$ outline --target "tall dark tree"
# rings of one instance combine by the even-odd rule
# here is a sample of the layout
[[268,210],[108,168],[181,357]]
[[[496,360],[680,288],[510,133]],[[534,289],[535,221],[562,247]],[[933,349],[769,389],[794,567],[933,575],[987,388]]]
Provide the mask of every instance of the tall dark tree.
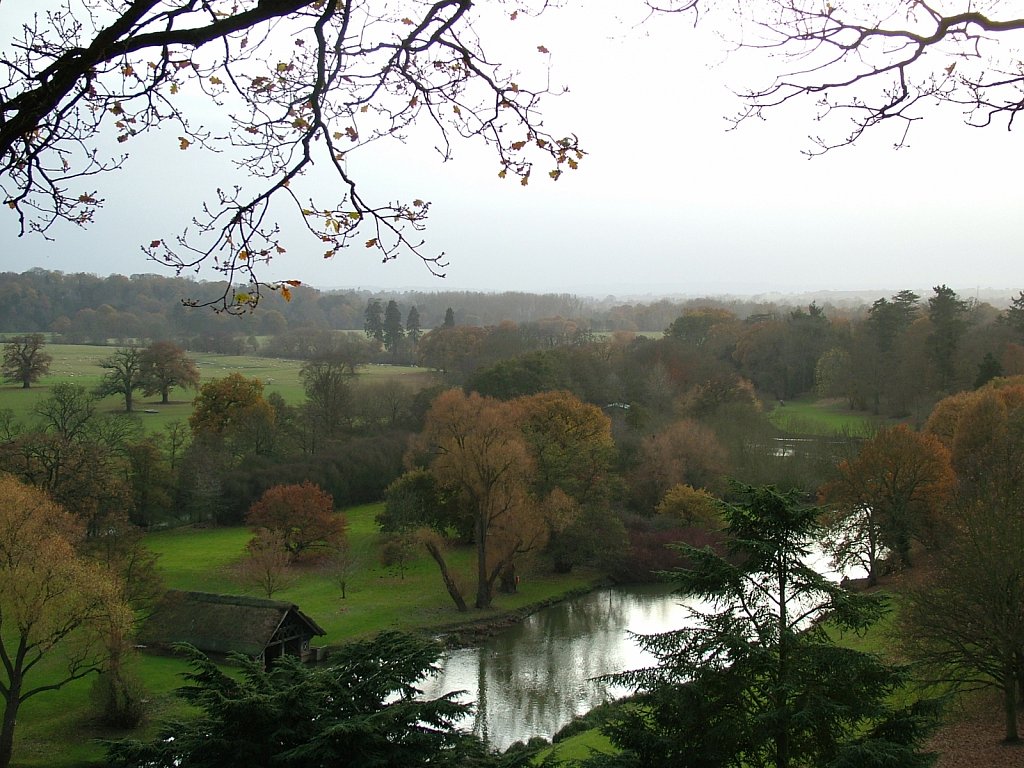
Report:
[[640,700],[605,728],[622,755],[588,761],[586,765],[711,767],[886,766],[897,768],[929,765],[930,759],[918,750],[933,708],[926,702],[901,708],[889,702],[906,680],[903,670],[883,663],[877,656],[836,645],[822,621],[840,629],[861,630],[880,618],[883,607],[877,597],[853,594],[822,576],[808,564],[816,534],[818,509],[801,505],[793,493],[784,494],[769,488],[744,488],[744,502],[724,505],[728,552],[722,553],[682,545],[678,547],[693,566],[674,572],[680,594],[699,599],[688,627],[639,639],[642,646],[659,660],[659,666],[616,676],[617,681],[640,688]]
[[403,327],[401,313],[397,304],[394,300],[390,300],[386,306],[384,313],[382,333],[382,341],[385,349],[396,355],[405,336],[405,331]]
[[415,346],[418,342],[422,335],[422,331],[419,311],[415,305],[410,307],[406,320],[406,335],[410,342]]
[[1020,291],[1017,296],[1011,299],[1010,305],[1000,319],[1005,323],[1011,327],[1016,335],[1018,342],[1024,341],[1024,291]]
[[451,328],[455,326],[455,320],[453,308],[449,307],[446,310],[443,323],[443,328]]
[[10,338],[4,344],[2,370],[4,380],[19,383],[26,389],[49,372],[52,356],[44,350],[45,338],[42,334],[29,334]]
[[927,339],[929,355],[936,372],[939,392],[947,393],[951,391],[957,379],[957,355],[961,341],[967,329],[966,315],[968,310],[968,304],[959,298],[956,293],[945,285],[933,287],[933,296],[928,299],[928,317],[931,324],[931,330]]
[[992,352],[986,352],[982,360],[978,365],[977,372],[974,382],[974,386],[976,389],[983,386],[993,379],[1003,375],[1003,369],[1001,364]]
[[901,357],[903,341],[919,312],[918,295],[908,290],[902,290],[889,299],[883,298],[876,300],[869,310],[866,321],[861,326],[860,343],[853,346],[852,388],[858,395],[858,399],[877,413],[881,412],[884,404],[887,409],[894,412],[903,412],[905,407],[900,378],[897,374],[907,361]]
[[133,409],[133,403],[134,393],[143,388],[142,354],[140,349],[129,347],[117,350],[114,354],[100,361],[100,366],[108,371],[103,376],[100,384],[97,389],[97,394],[102,397],[115,394],[122,395],[124,399],[126,412],[131,413]]
[[384,319],[383,308],[379,299],[371,299],[368,302],[364,315],[365,319],[364,324],[364,330],[367,337],[373,339],[379,343],[384,343]]
[[893,352],[896,339],[913,322],[918,310],[919,296],[909,290],[902,290],[888,300],[882,298],[874,302],[868,313],[868,324],[877,347],[884,356],[889,357]]
[[158,341],[151,344],[141,352],[140,361],[143,393],[148,396],[159,393],[163,404],[169,403],[169,392],[174,387],[197,389],[200,381],[200,373],[196,363],[185,355],[185,350],[171,341]]

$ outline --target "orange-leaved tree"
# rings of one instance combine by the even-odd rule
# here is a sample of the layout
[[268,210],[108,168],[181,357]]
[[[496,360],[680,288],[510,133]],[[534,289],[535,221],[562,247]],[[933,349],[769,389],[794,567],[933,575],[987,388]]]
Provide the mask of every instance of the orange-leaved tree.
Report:
[[1019,687],[1024,678],[1024,520],[1024,387],[1019,379],[997,379],[981,389],[940,402],[927,426],[941,433],[950,446],[956,482],[950,517],[954,535],[937,555],[932,579],[908,592],[901,615],[905,648],[932,680],[960,688],[992,687],[1002,691],[1005,742],[1019,741],[1018,723]]
[[340,545],[345,538],[346,520],[343,514],[334,511],[333,497],[314,484],[307,481],[300,484],[278,485],[269,488],[250,508],[246,516],[247,523],[255,527],[280,534],[283,547],[294,557],[311,550],[326,549]]
[[[131,612],[110,572],[80,556],[75,548],[84,535],[83,527],[44,493],[6,475],[0,477],[0,662],[0,696],[3,706],[3,719],[0,728],[0,768],[6,768],[11,763],[17,717],[21,705],[31,697],[59,689],[71,682],[103,669],[111,651],[109,639],[128,637],[132,621]],[[40,672],[38,681],[33,682],[35,672]]]
[[911,539],[933,535],[952,488],[953,478],[948,451],[935,435],[915,432],[903,424],[881,429],[863,445],[855,458],[840,463],[837,477],[822,489],[821,500],[834,511],[828,544],[839,567],[860,565],[867,571],[869,583],[876,584],[880,563],[888,551],[900,566],[910,565]]
[[247,378],[235,371],[225,377],[210,380],[202,385],[194,401],[193,411],[188,421],[195,438],[205,441],[222,441],[233,446],[236,454],[253,453],[260,454],[267,450],[272,441],[275,416],[274,410],[264,398],[262,381],[256,378]]
[[634,470],[632,484],[638,507],[646,511],[652,511],[670,488],[681,483],[714,491],[720,487],[728,465],[728,456],[712,430],[694,419],[683,419],[675,422],[662,431],[643,440],[638,465]]
[[453,389],[438,395],[428,413],[424,429],[419,438],[419,447],[431,455],[430,471],[441,484],[455,490],[460,498],[462,507],[471,518],[477,557],[477,588],[475,604],[477,608],[487,608],[491,604],[494,585],[502,571],[514,561],[515,557],[538,546],[547,531],[532,519],[529,485],[533,477],[534,465],[522,432],[518,427],[518,409],[517,405]]

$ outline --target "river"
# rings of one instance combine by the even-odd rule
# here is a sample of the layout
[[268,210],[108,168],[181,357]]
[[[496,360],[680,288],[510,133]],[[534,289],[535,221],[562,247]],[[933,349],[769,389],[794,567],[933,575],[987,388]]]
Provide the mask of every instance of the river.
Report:
[[652,665],[655,661],[641,651],[629,633],[648,634],[682,627],[688,613],[665,584],[603,589],[545,608],[484,642],[481,646],[450,651],[439,675],[422,682],[423,695],[432,698],[453,691],[466,691],[461,700],[476,702],[476,713],[462,725],[500,749],[538,735],[548,739],[575,716],[583,714],[603,702],[630,692],[592,679],[598,676]]

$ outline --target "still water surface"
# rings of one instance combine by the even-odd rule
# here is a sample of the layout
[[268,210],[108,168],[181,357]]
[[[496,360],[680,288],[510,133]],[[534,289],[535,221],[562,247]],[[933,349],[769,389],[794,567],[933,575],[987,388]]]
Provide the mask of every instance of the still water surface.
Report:
[[451,651],[439,675],[422,683],[424,695],[431,698],[453,691],[466,691],[462,700],[476,702],[476,713],[463,725],[499,749],[535,736],[549,738],[574,717],[605,701],[631,692],[597,681],[593,677],[652,665],[654,660],[639,649],[629,633],[651,634],[681,627],[687,615],[679,597],[663,584],[603,589],[544,609],[486,641],[482,646]]

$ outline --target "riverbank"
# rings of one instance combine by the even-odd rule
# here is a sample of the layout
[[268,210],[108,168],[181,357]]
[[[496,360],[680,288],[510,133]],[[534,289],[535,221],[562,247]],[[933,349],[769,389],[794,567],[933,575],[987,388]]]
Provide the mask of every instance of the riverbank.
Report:
[[482,617],[473,617],[471,611],[464,614],[467,618],[431,629],[430,635],[439,639],[446,647],[451,649],[471,647],[521,622],[536,613],[551,606],[586,595],[598,589],[613,586],[613,582],[605,576],[594,576],[589,584],[572,588],[560,594],[549,596],[545,598],[510,610],[500,611],[497,615]]

